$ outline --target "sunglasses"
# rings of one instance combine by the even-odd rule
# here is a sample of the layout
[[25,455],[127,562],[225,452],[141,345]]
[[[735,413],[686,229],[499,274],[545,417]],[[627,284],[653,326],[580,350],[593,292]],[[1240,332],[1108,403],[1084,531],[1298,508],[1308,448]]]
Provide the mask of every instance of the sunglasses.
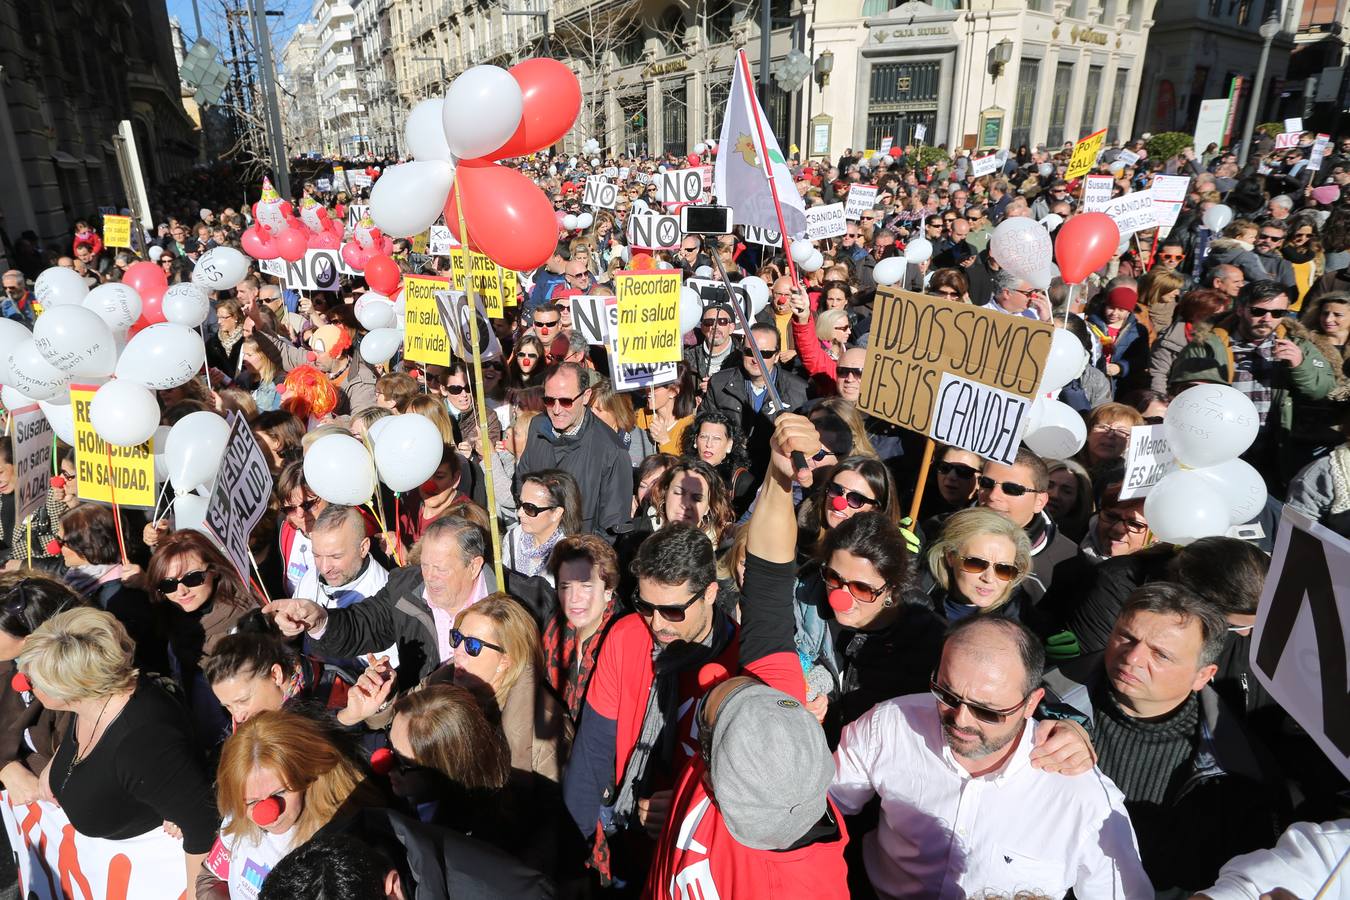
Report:
[[[742,352],[743,356],[748,359],[753,359],[755,355],[755,350],[749,347],[743,347]],[[760,354],[765,357],[771,357],[777,355],[779,351],[778,347],[771,350],[760,350]]]
[[453,396],[457,396],[470,390],[467,385],[444,385],[445,389],[447,393]]
[[581,394],[571,397],[557,397],[545,396],[543,399],[544,405],[547,407],[556,405],[565,410],[572,409],[576,401],[580,398]]
[[1277,308],[1248,307],[1248,311],[1252,319],[1268,318],[1277,319],[1283,318],[1289,315],[1290,310]]
[[720,318],[712,318],[701,320],[700,325],[705,328],[718,327],[725,327],[731,325],[731,318],[722,317]]
[[977,481],[979,488],[986,491],[992,491],[996,486],[1001,487],[1004,494],[1010,497],[1020,497],[1029,493],[1036,494],[1043,492],[1014,482],[999,482],[992,478],[985,476],[980,476]]
[[837,366],[836,369],[837,380],[841,380],[849,377],[861,379],[863,371],[861,367],[855,367]]
[[1101,522],[1109,528],[1122,524],[1130,534],[1144,534],[1148,529],[1147,523],[1127,517],[1113,510],[1104,510],[1099,515]]
[[977,556],[962,556],[957,558],[960,567],[966,574],[977,575],[982,574],[992,566],[995,575],[1000,581],[1009,582],[1020,574],[1020,570],[1016,565],[1008,563],[992,563],[988,560]]
[[533,353],[527,353],[523,352],[516,354],[518,358],[534,361],[539,359],[539,354]]
[[1001,724],[1011,715],[1017,713],[1025,702],[1026,698],[1014,706],[1006,709],[997,709],[974,703],[940,686],[936,680],[936,672],[930,680],[930,690],[934,697],[945,707],[956,710],[964,705],[975,719],[986,724]]
[[822,566],[821,571],[822,580],[828,590],[846,589],[853,598],[864,603],[870,603],[875,602],[888,590],[887,586],[876,587],[863,582],[846,580],[839,573],[828,566]]
[[635,596],[632,602],[634,610],[641,617],[650,619],[659,613],[663,619],[672,624],[685,621],[688,608],[704,596],[706,588],[697,592],[684,603],[677,605],[663,606],[650,603],[639,596]]
[[1160,260],[1172,261],[1180,261],[1184,259],[1184,254],[1170,254],[1164,253],[1159,255]]
[[936,465],[936,469],[939,475],[950,475],[954,474],[961,479],[966,480],[973,478],[978,474],[979,470],[965,464],[945,462],[941,462]]
[[860,509],[866,506],[875,506],[879,504],[875,498],[869,497],[857,491],[848,489],[837,483],[830,483],[825,491],[830,498],[841,497],[845,499],[848,507],[852,509]]
[[542,329],[551,329],[557,327],[560,323],[560,318],[547,322],[536,320],[534,323],[535,327]]
[[190,589],[196,588],[204,584],[208,574],[207,570],[202,569],[188,572],[176,578],[166,578],[157,582],[156,586],[160,593],[166,596],[173,594],[177,589],[181,585]]
[[465,635],[457,629],[452,629],[450,635],[452,647],[458,649],[462,644],[467,654],[471,657],[478,657],[484,648],[495,650],[500,653],[505,654],[504,648],[499,645],[485,641],[476,637]]
[[1284,240],[1284,235],[1274,234],[1259,234],[1257,240],[1264,240],[1274,242],[1278,242]]
[[537,516],[545,512],[558,508],[557,506],[542,506],[526,501],[522,501],[518,503],[518,509],[525,514],[531,517]]
[[951,299],[957,299],[961,296],[959,292],[950,288],[940,288],[936,290],[937,295]]
[[306,499],[306,500],[298,504],[283,504],[282,509],[283,513],[288,515],[292,513],[307,513],[311,511],[318,502],[320,502],[320,498],[315,497]]

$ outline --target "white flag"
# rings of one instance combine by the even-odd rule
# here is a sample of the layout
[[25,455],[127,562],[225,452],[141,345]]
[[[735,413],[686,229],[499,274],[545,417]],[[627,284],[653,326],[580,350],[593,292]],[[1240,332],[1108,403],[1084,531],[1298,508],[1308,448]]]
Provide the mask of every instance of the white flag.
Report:
[[735,224],[756,226],[775,231],[781,230],[768,178],[771,171],[787,234],[796,236],[806,232],[806,221],[804,205],[776,139],[765,122],[763,110],[751,87],[748,61],[744,52],[739,51],[720,138],[714,173],[714,192],[719,203],[733,207]]

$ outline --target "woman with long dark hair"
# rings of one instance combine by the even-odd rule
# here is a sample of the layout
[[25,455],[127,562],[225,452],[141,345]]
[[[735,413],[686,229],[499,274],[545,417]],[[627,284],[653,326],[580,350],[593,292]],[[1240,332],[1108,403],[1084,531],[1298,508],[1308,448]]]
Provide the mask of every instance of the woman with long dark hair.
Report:
[[751,472],[745,437],[737,420],[719,409],[708,409],[698,414],[689,428],[685,429],[681,448],[685,458],[700,460],[715,468],[731,492],[732,506],[737,517],[744,513],[753,497],[757,479]]

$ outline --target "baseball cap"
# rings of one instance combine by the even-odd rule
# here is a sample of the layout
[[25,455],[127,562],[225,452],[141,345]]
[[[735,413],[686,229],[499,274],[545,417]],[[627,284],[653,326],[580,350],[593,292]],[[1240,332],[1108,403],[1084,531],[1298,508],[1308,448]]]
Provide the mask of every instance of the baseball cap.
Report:
[[714,725],[711,754],[710,779],[716,802],[729,832],[741,845],[758,850],[782,850],[792,846],[826,813],[826,792],[836,771],[823,731],[813,715],[797,700],[768,686],[755,684],[735,690],[722,702]]

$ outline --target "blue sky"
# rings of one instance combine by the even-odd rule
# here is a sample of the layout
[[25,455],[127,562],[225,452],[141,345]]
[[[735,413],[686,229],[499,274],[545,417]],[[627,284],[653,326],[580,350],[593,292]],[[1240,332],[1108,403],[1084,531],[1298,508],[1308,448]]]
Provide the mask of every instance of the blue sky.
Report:
[[[309,19],[313,0],[266,0],[267,9],[284,13],[282,17],[269,17],[274,53],[278,54],[297,25]],[[225,19],[224,10],[227,5],[246,8],[249,0],[197,0],[202,22],[202,28],[207,38],[220,47],[228,48],[228,40],[225,36]],[[193,9],[193,0],[165,0],[169,15],[178,18],[189,41],[197,37]]]

